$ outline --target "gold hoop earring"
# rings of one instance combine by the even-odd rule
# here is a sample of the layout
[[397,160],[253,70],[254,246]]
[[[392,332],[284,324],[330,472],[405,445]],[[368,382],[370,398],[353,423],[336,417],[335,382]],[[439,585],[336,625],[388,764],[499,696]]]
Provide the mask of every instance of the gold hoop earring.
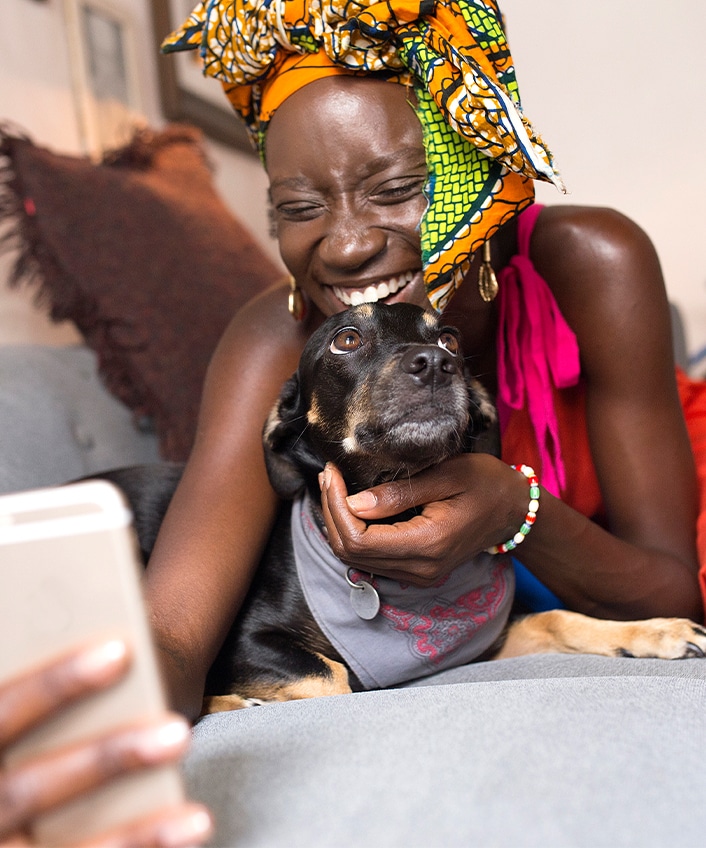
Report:
[[302,291],[298,286],[294,277],[290,274],[289,279],[290,289],[288,299],[288,309],[295,321],[302,321],[306,314],[306,305]]
[[491,263],[491,257],[490,240],[486,240],[483,245],[483,258],[481,266],[479,270],[478,285],[481,298],[488,303],[492,302],[497,295],[499,287],[496,276]]

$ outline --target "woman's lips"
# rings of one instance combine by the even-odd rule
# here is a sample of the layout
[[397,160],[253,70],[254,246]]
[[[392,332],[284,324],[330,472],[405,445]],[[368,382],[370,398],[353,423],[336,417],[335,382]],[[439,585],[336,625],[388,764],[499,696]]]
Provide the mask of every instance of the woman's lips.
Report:
[[355,306],[365,303],[374,303],[384,299],[406,287],[414,278],[416,272],[408,271],[403,274],[388,279],[374,285],[370,285],[363,289],[342,288],[337,286],[333,286],[333,292],[338,299],[347,306]]

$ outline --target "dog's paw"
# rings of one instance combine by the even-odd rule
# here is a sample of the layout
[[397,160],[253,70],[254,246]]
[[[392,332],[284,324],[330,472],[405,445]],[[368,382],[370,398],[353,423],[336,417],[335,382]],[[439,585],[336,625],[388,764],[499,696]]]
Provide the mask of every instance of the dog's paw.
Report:
[[201,715],[205,715],[242,709],[252,706],[264,703],[263,701],[259,701],[255,704],[256,699],[244,698],[238,695],[230,695],[207,696],[203,699]]
[[621,623],[624,631],[619,640],[619,646],[616,650],[616,655],[630,657],[674,659],[697,658],[706,658],[706,628],[687,619],[673,618],[655,618],[642,621]]

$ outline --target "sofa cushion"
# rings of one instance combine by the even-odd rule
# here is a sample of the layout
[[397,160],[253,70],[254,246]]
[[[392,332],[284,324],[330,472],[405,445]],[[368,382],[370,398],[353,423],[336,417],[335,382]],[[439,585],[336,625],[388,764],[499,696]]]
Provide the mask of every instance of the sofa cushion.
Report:
[[129,146],[111,153],[98,165],[87,158],[61,155],[33,144],[29,139],[6,133],[0,134],[0,154],[4,155],[1,210],[14,226],[8,242],[21,248],[11,283],[34,283],[55,320],[72,319],[98,356],[100,371],[110,391],[130,407],[138,418],[153,420],[164,459],[185,460],[193,440],[202,383],[209,358],[230,317],[248,299],[282,275],[244,226],[232,215],[214,189],[199,130],[175,124],[162,132],[139,131]]

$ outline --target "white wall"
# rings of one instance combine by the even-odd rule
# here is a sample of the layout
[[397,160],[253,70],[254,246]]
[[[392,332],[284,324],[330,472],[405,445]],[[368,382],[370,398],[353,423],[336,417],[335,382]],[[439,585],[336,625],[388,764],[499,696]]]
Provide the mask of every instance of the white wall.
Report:
[[564,198],[549,186],[539,186],[538,199],[545,203],[569,203],[613,206],[633,218],[651,235],[659,253],[671,298],[681,307],[686,323],[688,348],[693,354],[706,344],[706,258],[703,247],[706,237],[706,171],[703,166],[706,148],[706,5],[700,0],[593,0],[589,3],[570,0],[501,0],[526,113],[551,147],[570,193]]
[[[687,326],[689,348],[693,353],[706,344],[706,266],[701,245],[706,238],[702,197],[706,197],[706,173],[701,165],[706,140],[706,4],[698,0],[593,0],[589,3],[566,0],[502,0],[526,112],[552,147],[571,194],[563,198],[551,187],[539,186],[538,199],[545,203],[571,203],[614,206],[635,219],[653,237],[662,261],[670,295],[682,308]],[[0,28],[0,119],[11,119],[23,125],[37,140],[68,152],[79,151],[81,143],[72,98],[67,46],[62,35],[62,0],[2,0],[4,24]],[[277,251],[267,235],[265,180],[257,161],[223,146],[210,145],[218,185],[225,199],[274,256]],[[149,0],[107,0],[115,8],[123,9],[134,23],[139,62],[140,92],[146,120],[157,127],[161,122]]]

